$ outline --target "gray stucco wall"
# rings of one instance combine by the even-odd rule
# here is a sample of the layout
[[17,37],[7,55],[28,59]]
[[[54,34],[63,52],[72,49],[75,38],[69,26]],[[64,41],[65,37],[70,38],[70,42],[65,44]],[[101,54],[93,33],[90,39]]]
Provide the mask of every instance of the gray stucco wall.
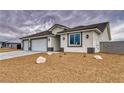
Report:
[[120,54],[124,54],[124,41],[114,41],[112,42],[100,42],[100,52],[114,53]]

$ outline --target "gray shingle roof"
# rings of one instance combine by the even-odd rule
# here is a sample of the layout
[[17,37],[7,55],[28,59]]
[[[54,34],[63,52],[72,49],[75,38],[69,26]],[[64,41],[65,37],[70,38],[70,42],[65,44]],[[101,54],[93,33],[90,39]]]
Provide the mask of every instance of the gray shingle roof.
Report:
[[50,31],[45,31],[41,32],[27,36],[21,38],[26,38],[39,36],[52,35],[52,32]]
[[[57,24],[53,25],[56,26],[56,25],[61,26],[66,28],[66,29],[60,32],[57,33],[61,33],[70,32],[78,30],[83,30],[95,28],[99,29],[102,33],[103,32],[106,26],[109,22],[105,22],[103,23],[94,24],[85,26],[79,26],[72,28],[68,28],[68,27]],[[24,37],[23,37],[19,39],[26,38],[27,38],[39,36],[52,35],[54,35],[51,33],[53,32],[48,30],[46,31],[45,31],[34,34]],[[53,26],[52,25],[52,27],[53,27]]]
[[106,26],[109,22],[103,22],[105,23],[91,24],[93,25],[82,26],[78,26],[73,28],[67,29],[63,31],[59,32],[60,33],[70,32],[78,30],[83,30],[97,28],[98,29],[102,32],[103,32]]
[[[51,33],[53,32],[48,30],[46,31],[40,32],[35,34],[29,35],[21,38],[19,39],[26,38],[39,36],[50,35],[54,35]],[[70,29],[68,27],[58,24],[54,24],[56,25],[53,25],[50,29],[56,26],[62,27],[66,29]]]

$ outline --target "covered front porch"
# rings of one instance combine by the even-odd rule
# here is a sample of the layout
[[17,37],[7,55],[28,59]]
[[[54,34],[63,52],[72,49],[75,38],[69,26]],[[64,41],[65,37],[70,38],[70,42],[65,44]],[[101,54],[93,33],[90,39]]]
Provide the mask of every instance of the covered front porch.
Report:
[[52,36],[48,37],[48,46],[47,51],[55,51],[56,52],[61,51],[60,44],[60,35],[55,35],[57,36]]

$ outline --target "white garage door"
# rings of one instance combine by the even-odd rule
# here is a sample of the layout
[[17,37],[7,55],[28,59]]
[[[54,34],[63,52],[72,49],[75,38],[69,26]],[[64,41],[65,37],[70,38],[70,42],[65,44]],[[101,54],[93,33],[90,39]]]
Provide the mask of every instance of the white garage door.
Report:
[[29,47],[28,43],[28,40],[25,40],[24,43],[23,50],[28,50],[28,45]]
[[32,45],[31,43],[32,51],[47,51],[47,39],[46,38],[44,39],[38,39],[32,40]]

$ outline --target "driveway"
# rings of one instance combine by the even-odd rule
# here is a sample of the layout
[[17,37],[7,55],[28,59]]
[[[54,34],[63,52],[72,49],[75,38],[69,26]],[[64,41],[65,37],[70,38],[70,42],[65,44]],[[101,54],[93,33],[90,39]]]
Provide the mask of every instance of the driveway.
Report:
[[38,53],[40,53],[40,52],[26,51],[10,51],[12,52],[8,52],[0,53],[0,60],[8,59],[11,58],[23,56],[30,55]]

